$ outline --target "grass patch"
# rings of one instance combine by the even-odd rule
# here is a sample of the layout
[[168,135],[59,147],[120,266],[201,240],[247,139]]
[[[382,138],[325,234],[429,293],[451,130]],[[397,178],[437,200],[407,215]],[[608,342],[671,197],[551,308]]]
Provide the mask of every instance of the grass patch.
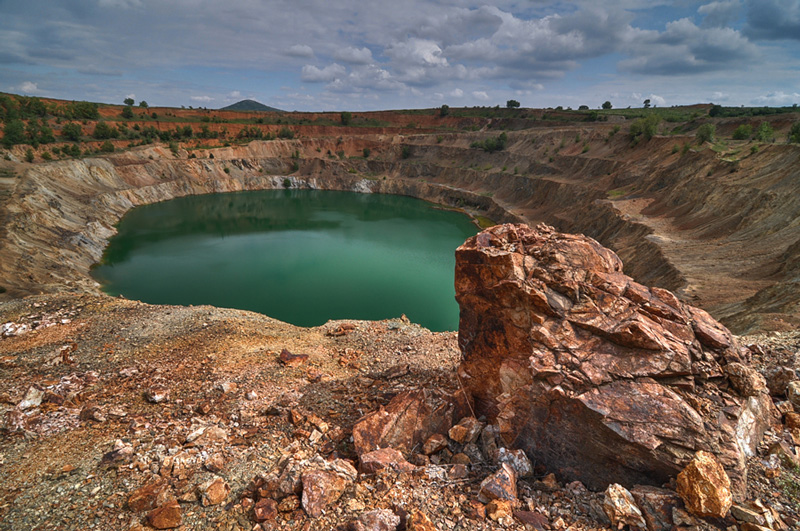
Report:
[[627,194],[627,190],[621,188],[620,189],[616,189],[608,191],[607,194],[608,198],[611,199],[618,198],[623,196]]
[[497,225],[494,221],[487,217],[479,215],[474,215],[473,218],[481,230]]

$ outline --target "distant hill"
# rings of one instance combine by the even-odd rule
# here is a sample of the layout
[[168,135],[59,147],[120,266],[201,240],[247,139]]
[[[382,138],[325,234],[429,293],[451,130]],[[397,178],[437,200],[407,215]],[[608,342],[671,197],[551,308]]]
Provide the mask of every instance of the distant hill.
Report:
[[230,111],[252,111],[275,112],[284,112],[279,109],[267,106],[256,101],[247,99],[219,109],[221,110]]

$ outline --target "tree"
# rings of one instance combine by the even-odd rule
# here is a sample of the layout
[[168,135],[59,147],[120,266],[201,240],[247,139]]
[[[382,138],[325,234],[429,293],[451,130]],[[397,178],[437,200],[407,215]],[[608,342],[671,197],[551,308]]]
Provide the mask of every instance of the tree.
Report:
[[149,107],[146,101],[144,101],[144,100],[140,102],[139,105],[140,108],[145,108],[145,109]]
[[116,138],[118,134],[117,130],[113,128],[106,123],[101,121],[96,125],[92,136],[99,140],[104,140],[112,138]]
[[643,101],[644,108],[649,108],[651,104],[651,100],[649,99],[647,99]]
[[602,105],[602,109],[607,110],[613,109],[612,108],[612,103],[609,101],[605,101]]
[[121,112],[121,116],[126,119],[131,119],[135,116],[132,110],[132,107],[128,106],[125,106]]
[[8,148],[16,144],[20,144],[25,142],[25,125],[21,120],[15,119],[6,123],[4,127],[4,135],[2,139],[3,145]]
[[352,118],[352,113],[348,111],[347,111],[340,113],[340,120],[342,124],[346,126],[351,124]]
[[697,131],[696,136],[697,141],[701,144],[707,142],[713,142],[715,138],[716,130],[715,124],[707,123],[700,126]]
[[517,101],[512,99],[513,100],[508,100],[506,104],[507,108],[511,109],[512,108],[519,108],[520,106],[520,102]]
[[34,161],[34,153],[32,149],[28,148],[25,152],[25,158],[26,162],[31,163]]
[[135,102],[134,99],[129,97],[124,99],[124,104],[127,106],[133,106]]
[[107,140],[100,146],[100,151],[104,153],[112,153],[116,150],[112,142],[108,140]]
[[578,110],[582,111],[586,110],[590,110],[589,109],[588,105],[580,105]]
[[448,115],[450,111],[450,109],[448,105],[445,104],[440,107],[440,117],[444,117]]

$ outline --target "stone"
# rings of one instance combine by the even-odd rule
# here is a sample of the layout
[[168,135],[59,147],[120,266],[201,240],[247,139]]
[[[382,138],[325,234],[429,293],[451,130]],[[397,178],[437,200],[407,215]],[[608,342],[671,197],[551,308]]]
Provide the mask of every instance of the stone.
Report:
[[225,466],[225,460],[223,456],[219,453],[215,453],[207,457],[204,463],[204,467],[209,471],[213,473],[217,473],[223,470]]
[[302,474],[302,507],[310,518],[320,518],[328,506],[336,502],[345,490],[347,483],[344,478],[334,472],[325,470],[310,470]]
[[171,497],[171,492],[168,484],[162,478],[158,480],[148,483],[130,493],[127,500],[128,506],[132,511],[137,512],[148,511],[165,504]]
[[637,485],[630,491],[646,522],[648,531],[671,531],[673,524],[672,516],[673,508],[682,506],[682,501],[676,492],[658,487]]
[[604,494],[603,508],[612,525],[618,529],[628,526],[644,529],[647,525],[641,511],[637,505],[631,493],[621,485],[615,483],[609,485]]
[[229,485],[221,478],[215,478],[217,479],[210,480],[202,484],[199,489],[201,496],[201,501],[203,506],[218,505],[224,502],[227,498],[231,490]]
[[469,476],[469,471],[466,465],[462,464],[453,464],[449,469],[447,475],[448,479],[454,480],[455,479],[463,479]]
[[79,419],[84,421],[105,422],[107,418],[106,417],[101,408],[95,405],[87,405],[82,408],[79,414]]
[[292,367],[299,366],[304,364],[308,361],[309,357],[307,354],[294,354],[287,350],[288,349],[283,349],[280,354],[279,357],[280,362],[284,365]]
[[452,425],[454,416],[461,407],[453,397],[440,391],[429,389],[424,389],[399,393],[384,407],[367,415],[357,422],[353,429],[354,446],[358,455],[382,448],[391,447],[403,452],[409,453],[416,447],[421,447],[428,438],[437,433],[446,433]]
[[725,366],[725,372],[728,377],[733,388],[742,396],[757,396],[763,393],[767,389],[764,377],[754,369],[741,363],[733,362]]
[[498,470],[483,480],[480,485],[480,489],[478,499],[485,503],[491,500],[498,499],[513,500],[517,498],[517,487],[516,482],[517,478],[514,469],[507,464],[503,463]]
[[513,514],[515,518],[521,522],[528,528],[532,528],[538,531],[545,531],[551,528],[548,518],[538,512],[532,511],[514,511]]
[[790,367],[778,366],[768,369],[764,374],[770,394],[775,397],[785,397],[788,385],[791,381],[795,380],[796,376],[795,371]]
[[480,422],[474,417],[465,417],[459,421],[459,423],[452,427],[448,432],[449,438],[460,444],[475,443],[484,427],[485,427],[485,423]]
[[286,497],[285,497],[278,502],[278,511],[283,513],[287,513],[295,511],[301,507],[301,501],[299,497],[295,495],[291,495]]
[[363,454],[360,458],[360,469],[362,473],[369,474],[373,474],[384,469],[389,468],[398,472],[413,472],[415,467],[404,458],[402,453],[392,448],[382,448],[371,452]]
[[406,527],[406,531],[438,531],[437,528],[426,514],[419,510],[414,510],[408,515]]
[[510,450],[506,448],[498,448],[498,463],[505,463],[512,467],[516,473],[518,478],[525,478],[533,475],[533,468],[532,464],[523,450],[519,449],[515,450]]
[[761,526],[770,530],[781,531],[789,529],[775,509],[766,505],[760,500],[749,500],[741,504],[734,504],[731,508],[731,515],[738,521],[743,523],[742,528],[748,525]]
[[276,519],[278,514],[278,505],[275,500],[268,498],[262,498],[255,503],[254,508],[254,514],[256,522],[262,522]]
[[466,454],[462,453],[455,453],[450,461],[452,465],[459,464],[468,466],[468,465],[472,464],[471,460]]
[[787,385],[786,393],[788,401],[790,402],[793,407],[795,411],[800,412],[800,380],[794,380]]
[[[475,414],[498,426],[499,445],[523,449],[531,460],[558,474],[564,481],[581,480],[590,490],[603,491],[609,483],[662,485],[686,466],[697,448],[713,448],[732,481],[734,490],[742,499],[746,491],[746,459],[754,455],[764,433],[777,417],[766,388],[749,397],[739,392],[722,367],[745,365],[750,354],[728,330],[704,311],[681,302],[667,290],[643,286],[624,274],[619,257],[589,237],[557,233],[551,226],[496,225],[467,240],[456,252],[455,294],[460,306],[459,345],[463,357],[457,374],[474,402]],[[724,415],[717,404],[705,396],[718,396],[726,404]],[[704,395],[690,393],[696,386],[703,385]],[[747,382],[752,372],[744,370]]]
[[400,524],[401,520],[399,516],[389,509],[375,509],[361,514],[356,521],[352,522],[349,527],[351,531],[396,531]]
[[800,429],[800,413],[791,412],[787,412],[784,416],[784,423],[787,429],[792,430],[796,429]]
[[486,506],[486,515],[492,520],[504,525],[510,524],[513,520],[513,508],[511,500],[502,500],[496,499],[489,502]]
[[182,512],[177,500],[173,499],[153,510],[147,514],[147,520],[150,525],[157,529],[170,529],[179,527],[182,522]]
[[151,403],[161,403],[167,401],[169,398],[169,394],[170,392],[168,388],[164,386],[152,386],[146,390],[144,395],[146,400]]
[[731,483],[725,471],[713,454],[701,450],[697,452],[688,466],[677,475],[677,492],[684,502],[689,513],[701,517],[725,517],[732,504]]
[[776,455],[782,466],[788,469],[793,469],[800,466],[800,461],[794,449],[790,445],[783,441],[774,442],[769,448],[768,455]]
[[533,481],[532,487],[536,490],[549,493],[554,492],[560,489],[560,486],[554,473],[549,473],[540,480]]
[[441,434],[437,433],[430,436],[425,442],[422,447],[422,450],[425,455],[429,455],[434,454],[445,448],[447,448],[448,444],[447,438]]
[[45,392],[41,389],[35,386],[30,386],[27,390],[25,395],[21,401],[17,404],[17,408],[21,410],[29,409],[40,406],[45,396]]

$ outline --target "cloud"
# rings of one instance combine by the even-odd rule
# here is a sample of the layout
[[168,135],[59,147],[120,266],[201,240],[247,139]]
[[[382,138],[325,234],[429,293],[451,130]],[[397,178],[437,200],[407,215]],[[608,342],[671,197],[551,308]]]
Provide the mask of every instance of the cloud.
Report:
[[727,101],[730,97],[731,96],[727,93],[719,92],[720,91],[716,91],[712,93],[711,97],[711,101],[716,102],[723,101],[721,102]]
[[337,50],[333,55],[334,59],[350,64],[369,64],[373,61],[371,49],[365,47],[363,48],[347,47]]
[[190,99],[194,101],[202,102],[207,103],[213,101],[214,101],[215,98],[208,96],[191,96]]
[[753,103],[757,105],[787,106],[788,105],[800,104],[800,93],[795,92],[793,93],[788,93],[780,91],[775,91],[757,97],[753,99]]
[[240,91],[236,90],[229,93],[228,96],[230,98],[237,98],[241,97],[241,95]]
[[800,0],[748,0],[747,24],[744,32],[749,36],[756,39],[775,40],[783,39],[800,40]]
[[286,50],[286,55],[294,57],[309,58],[314,57],[314,52],[312,48],[307,45],[297,44],[290,47]]
[[312,65],[305,65],[302,69],[301,79],[305,82],[331,82],[346,75],[346,71],[345,67],[336,63],[333,63],[323,68],[319,68]]
[[703,5],[698,8],[698,13],[704,16],[702,27],[725,27],[731,25],[739,17],[742,6],[740,0],[728,0],[724,1],[716,1]]
[[463,97],[464,93],[460,88],[456,88],[448,93],[448,96],[455,98],[459,98]]
[[28,81],[24,81],[19,87],[20,92],[24,94],[35,94],[40,92],[40,90],[37,85],[38,84]]
[[474,91],[473,90],[472,95],[475,99],[483,101],[487,101],[490,99],[488,94],[484,91]]
[[733,68],[740,68],[742,64],[756,60],[760,54],[758,48],[744,37],[739,31],[729,28],[700,28],[687,18],[667,23],[664,32],[649,30],[637,30],[628,44],[626,51],[632,58],[621,61],[618,66],[621,70],[644,75],[700,74],[708,72]]
[[665,107],[667,104],[666,99],[661,96],[654,94],[650,94],[649,98],[651,102],[651,105],[659,107]]

